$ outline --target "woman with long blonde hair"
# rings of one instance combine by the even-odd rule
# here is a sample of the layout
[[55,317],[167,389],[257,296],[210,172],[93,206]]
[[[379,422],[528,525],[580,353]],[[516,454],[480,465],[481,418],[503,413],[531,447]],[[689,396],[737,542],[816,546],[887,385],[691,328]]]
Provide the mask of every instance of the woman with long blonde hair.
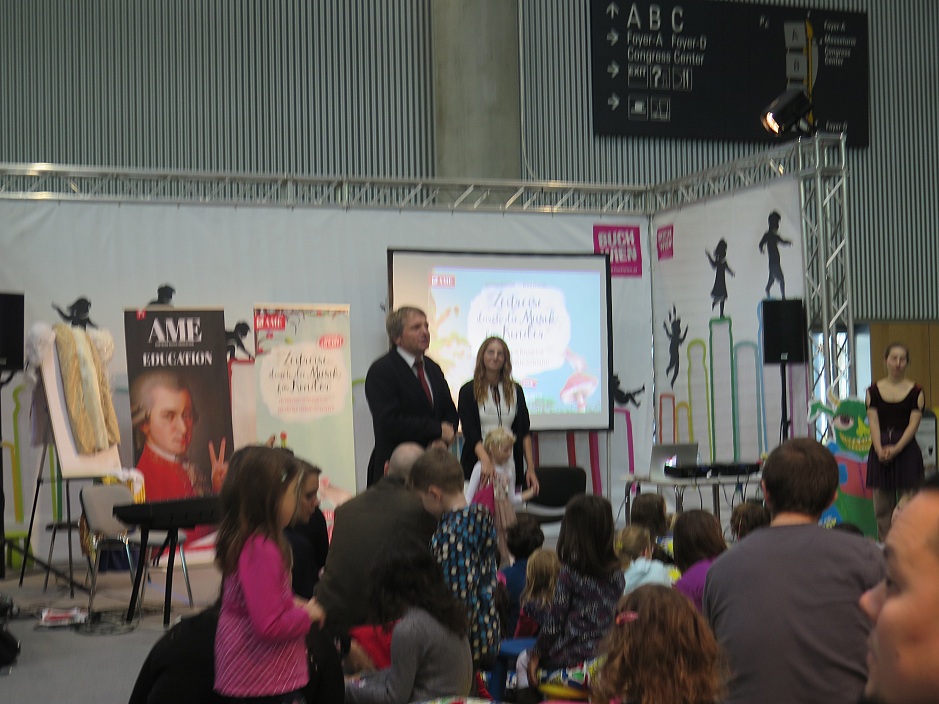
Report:
[[492,478],[494,474],[494,464],[491,456],[484,446],[484,437],[498,426],[510,430],[516,439],[511,457],[515,467],[515,487],[526,485],[537,492],[538,482],[534,464],[529,413],[522,388],[512,377],[511,353],[505,341],[495,336],[486,338],[478,349],[473,379],[462,386],[458,396],[458,409],[464,440],[464,446],[461,461],[465,478],[469,479],[477,462],[481,464],[482,477]]

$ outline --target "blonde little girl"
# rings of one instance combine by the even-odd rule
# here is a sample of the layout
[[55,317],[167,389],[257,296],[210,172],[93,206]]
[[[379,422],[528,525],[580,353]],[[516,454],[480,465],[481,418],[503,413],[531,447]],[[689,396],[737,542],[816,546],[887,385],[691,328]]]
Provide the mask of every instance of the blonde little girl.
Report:
[[[498,427],[486,434],[483,444],[494,465],[493,494],[495,509],[495,522],[500,560],[500,564],[510,564],[511,555],[507,547],[506,534],[508,528],[515,524],[516,520],[514,505],[526,501],[536,494],[533,488],[518,492],[515,488],[516,475],[513,454],[515,436],[504,427]],[[467,503],[472,503],[478,491],[484,487],[482,480],[482,464],[479,460],[475,465],[465,492]]]

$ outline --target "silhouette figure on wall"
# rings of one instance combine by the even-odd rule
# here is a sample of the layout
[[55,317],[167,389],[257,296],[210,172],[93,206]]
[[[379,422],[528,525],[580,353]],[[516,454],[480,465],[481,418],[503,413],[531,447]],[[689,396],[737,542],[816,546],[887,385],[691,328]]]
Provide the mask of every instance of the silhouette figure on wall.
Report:
[[645,386],[635,390],[626,392],[620,388],[620,381],[617,375],[614,374],[612,378],[611,392],[615,402],[621,405],[632,404],[639,409],[642,400],[637,397],[645,391]]
[[226,331],[226,344],[228,357],[229,361],[235,359],[237,350],[241,350],[246,355],[249,360],[253,360],[254,357],[246,348],[243,341],[251,330],[247,322],[243,321],[239,321],[231,331]]
[[785,282],[780,261],[779,245],[791,246],[792,242],[781,237],[778,233],[781,217],[778,212],[774,211],[768,215],[768,229],[759,242],[759,249],[762,254],[765,248],[768,259],[769,276],[765,289],[766,297],[769,298],[773,281],[778,282],[781,298],[785,300]]
[[669,363],[666,369],[666,376],[672,371],[670,382],[672,389],[679,373],[680,347],[685,341],[688,331],[688,327],[686,324],[684,333],[681,332],[681,319],[677,314],[675,305],[669,313],[667,322],[663,321],[663,327],[669,340]]
[[729,273],[732,277],[736,275],[726,262],[727,244],[725,240],[721,238],[714,250],[713,257],[706,249],[705,252],[710,264],[715,271],[715,278],[711,293],[712,301],[712,311],[719,303],[720,307],[720,317],[724,318],[724,306],[728,296],[726,285],[725,273]]
[[64,322],[68,323],[74,327],[85,329],[89,326],[95,328],[99,327],[89,318],[91,303],[89,299],[85,297],[80,297],[64,310],[54,303],[52,303],[53,309],[57,312]]
[[149,302],[148,306],[163,306],[172,307],[173,303],[173,298],[176,292],[174,287],[170,284],[166,283],[159,287],[157,291],[157,298]]

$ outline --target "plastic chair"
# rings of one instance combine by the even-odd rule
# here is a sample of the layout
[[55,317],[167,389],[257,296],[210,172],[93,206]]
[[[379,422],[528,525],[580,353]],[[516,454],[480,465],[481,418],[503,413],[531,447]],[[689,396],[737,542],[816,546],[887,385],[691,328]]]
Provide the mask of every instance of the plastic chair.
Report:
[[88,608],[89,614],[93,610],[100,559],[102,552],[119,550],[125,552],[130,566],[130,574],[133,585],[134,562],[129,545],[127,526],[113,516],[113,506],[129,500],[129,489],[115,485],[96,485],[83,487],[80,493],[80,501],[88,526],[91,548],[94,558],[89,554],[88,558],[91,571],[91,585]]
[[518,512],[531,514],[541,523],[560,521],[563,517],[566,506],[572,497],[586,494],[587,475],[583,468],[575,466],[543,466],[536,469],[540,487],[539,494],[524,505]]
[[[122,484],[103,484],[83,487],[80,497],[94,553],[94,562],[89,555],[92,579],[88,610],[92,611],[101,552],[107,550],[123,550],[128,558],[132,583],[134,575],[135,567],[131,552],[131,547],[140,547],[140,540],[136,528],[129,527],[114,516],[113,511],[114,506],[133,503],[133,495],[129,488]],[[178,539],[181,566],[184,574],[190,606],[194,605],[183,545],[187,537],[181,530]],[[168,543],[168,535],[161,531],[150,531],[149,542],[153,544]],[[143,603],[143,591],[146,583],[146,579],[141,586],[141,596],[139,603]],[[140,555],[140,559],[146,560],[148,556]]]

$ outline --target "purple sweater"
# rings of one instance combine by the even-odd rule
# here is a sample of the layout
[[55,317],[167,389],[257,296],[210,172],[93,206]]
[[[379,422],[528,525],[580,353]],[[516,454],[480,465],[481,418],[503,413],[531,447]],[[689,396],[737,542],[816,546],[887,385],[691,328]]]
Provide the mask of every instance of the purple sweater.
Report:
[[703,611],[702,604],[703,595],[707,574],[710,567],[716,558],[713,558],[701,560],[693,564],[683,573],[681,577],[674,585],[675,589],[689,598],[693,603],[699,613]]
[[236,697],[251,697],[275,695],[300,689],[306,685],[309,677],[305,641],[305,636],[310,628],[310,620],[305,610],[295,605],[290,585],[290,577],[277,544],[264,537],[256,534],[247,540],[240,554],[237,571],[224,577],[222,602],[215,642],[215,690],[224,695]]

